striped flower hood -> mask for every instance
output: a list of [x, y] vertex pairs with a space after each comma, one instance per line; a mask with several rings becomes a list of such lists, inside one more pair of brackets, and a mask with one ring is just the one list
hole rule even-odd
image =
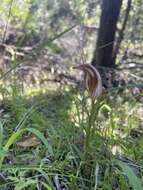
[[93, 65], [89, 64], [83, 64], [73, 67], [75, 69], [79, 69], [83, 71], [85, 75], [85, 84], [88, 91], [90, 95], [93, 100], [97, 99], [102, 93], [102, 80], [100, 75], [96, 68]]

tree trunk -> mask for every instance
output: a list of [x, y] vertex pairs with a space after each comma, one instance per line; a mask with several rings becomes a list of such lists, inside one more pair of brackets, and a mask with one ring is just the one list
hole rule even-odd
[[121, 8], [122, 2], [122, 0], [103, 0], [101, 17], [100, 20], [100, 27], [99, 27], [97, 43], [92, 62], [93, 65], [96, 65], [106, 67], [111, 67], [115, 65], [115, 63], [113, 60], [113, 51], [115, 38], [116, 28], [117, 23]]

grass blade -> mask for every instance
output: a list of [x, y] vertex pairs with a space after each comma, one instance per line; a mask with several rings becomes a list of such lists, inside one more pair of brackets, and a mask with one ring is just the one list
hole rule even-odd
[[15, 143], [15, 142], [20, 135], [23, 135], [21, 134], [25, 131], [23, 130], [19, 130], [15, 132], [8, 140], [3, 149], [6, 151], [8, 151], [10, 146]]
[[37, 169], [42, 175], [46, 180], [48, 184], [49, 187], [50, 185], [50, 189], [47, 190], [55, 190], [55, 188], [51, 180], [48, 175], [45, 171], [41, 169]]
[[21, 190], [27, 188], [28, 186], [35, 185], [38, 183], [37, 180], [31, 180], [33, 179], [29, 180], [25, 182], [26, 181], [21, 181], [16, 185], [15, 190]]
[[94, 190], [97, 190], [98, 181], [99, 169], [99, 164], [97, 162], [95, 170], [95, 183]]
[[49, 38], [45, 41], [41, 43], [43, 44], [38, 45], [38, 49], [41, 48], [42, 48], [48, 45], [54, 41], [61, 37], [65, 34], [69, 32], [78, 25], [77, 23], [75, 24], [74, 25], [70, 27], [65, 29], [65, 30], [60, 33], [55, 35], [55, 36]]
[[53, 151], [51, 146], [48, 142], [47, 140], [42, 133], [38, 130], [34, 128], [30, 128], [26, 129], [26, 130], [32, 133], [39, 138], [48, 150], [51, 155], [53, 155]]
[[50, 186], [43, 182], [40, 183], [48, 190], [52, 190], [52, 188]]
[[[11, 136], [8, 140], [4, 147], [3, 148], [3, 152], [7, 152], [12, 144], [14, 144], [18, 137], [21, 136], [24, 131], [25, 130], [19, 130], [12, 135]], [[0, 161], [0, 169], [1, 169], [3, 161], [6, 155], [7, 154], [3, 154], [3, 156], [1, 156]]]
[[3, 126], [1, 120], [0, 122], [0, 151], [2, 149], [3, 139]]

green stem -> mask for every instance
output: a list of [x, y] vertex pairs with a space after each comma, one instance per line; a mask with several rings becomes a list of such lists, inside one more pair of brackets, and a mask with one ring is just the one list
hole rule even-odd
[[88, 121], [88, 125], [86, 129], [86, 133], [85, 148], [85, 152], [88, 152], [89, 150], [91, 139], [92, 139], [96, 129], [94, 125], [95, 124], [95, 120], [97, 119], [98, 112], [102, 104], [103, 98], [102, 96], [99, 100], [98, 98], [98, 101], [94, 102], [95, 101], [92, 101], [90, 114], [88, 118], [89, 118]]
[[92, 128], [94, 121], [94, 117], [95, 105], [97, 104], [92, 101], [91, 110], [88, 121], [88, 125], [86, 131], [86, 136], [85, 147], [85, 151], [88, 152], [90, 143], [91, 134]]

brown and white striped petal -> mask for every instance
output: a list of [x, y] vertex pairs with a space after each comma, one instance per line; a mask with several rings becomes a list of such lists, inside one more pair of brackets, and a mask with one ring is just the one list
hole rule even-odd
[[85, 75], [85, 84], [93, 100], [97, 99], [102, 93], [102, 82], [101, 77], [99, 73], [95, 67], [93, 65], [89, 64], [83, 64], [73, 67], [75, 69], [79, 69], [83, 71]]

